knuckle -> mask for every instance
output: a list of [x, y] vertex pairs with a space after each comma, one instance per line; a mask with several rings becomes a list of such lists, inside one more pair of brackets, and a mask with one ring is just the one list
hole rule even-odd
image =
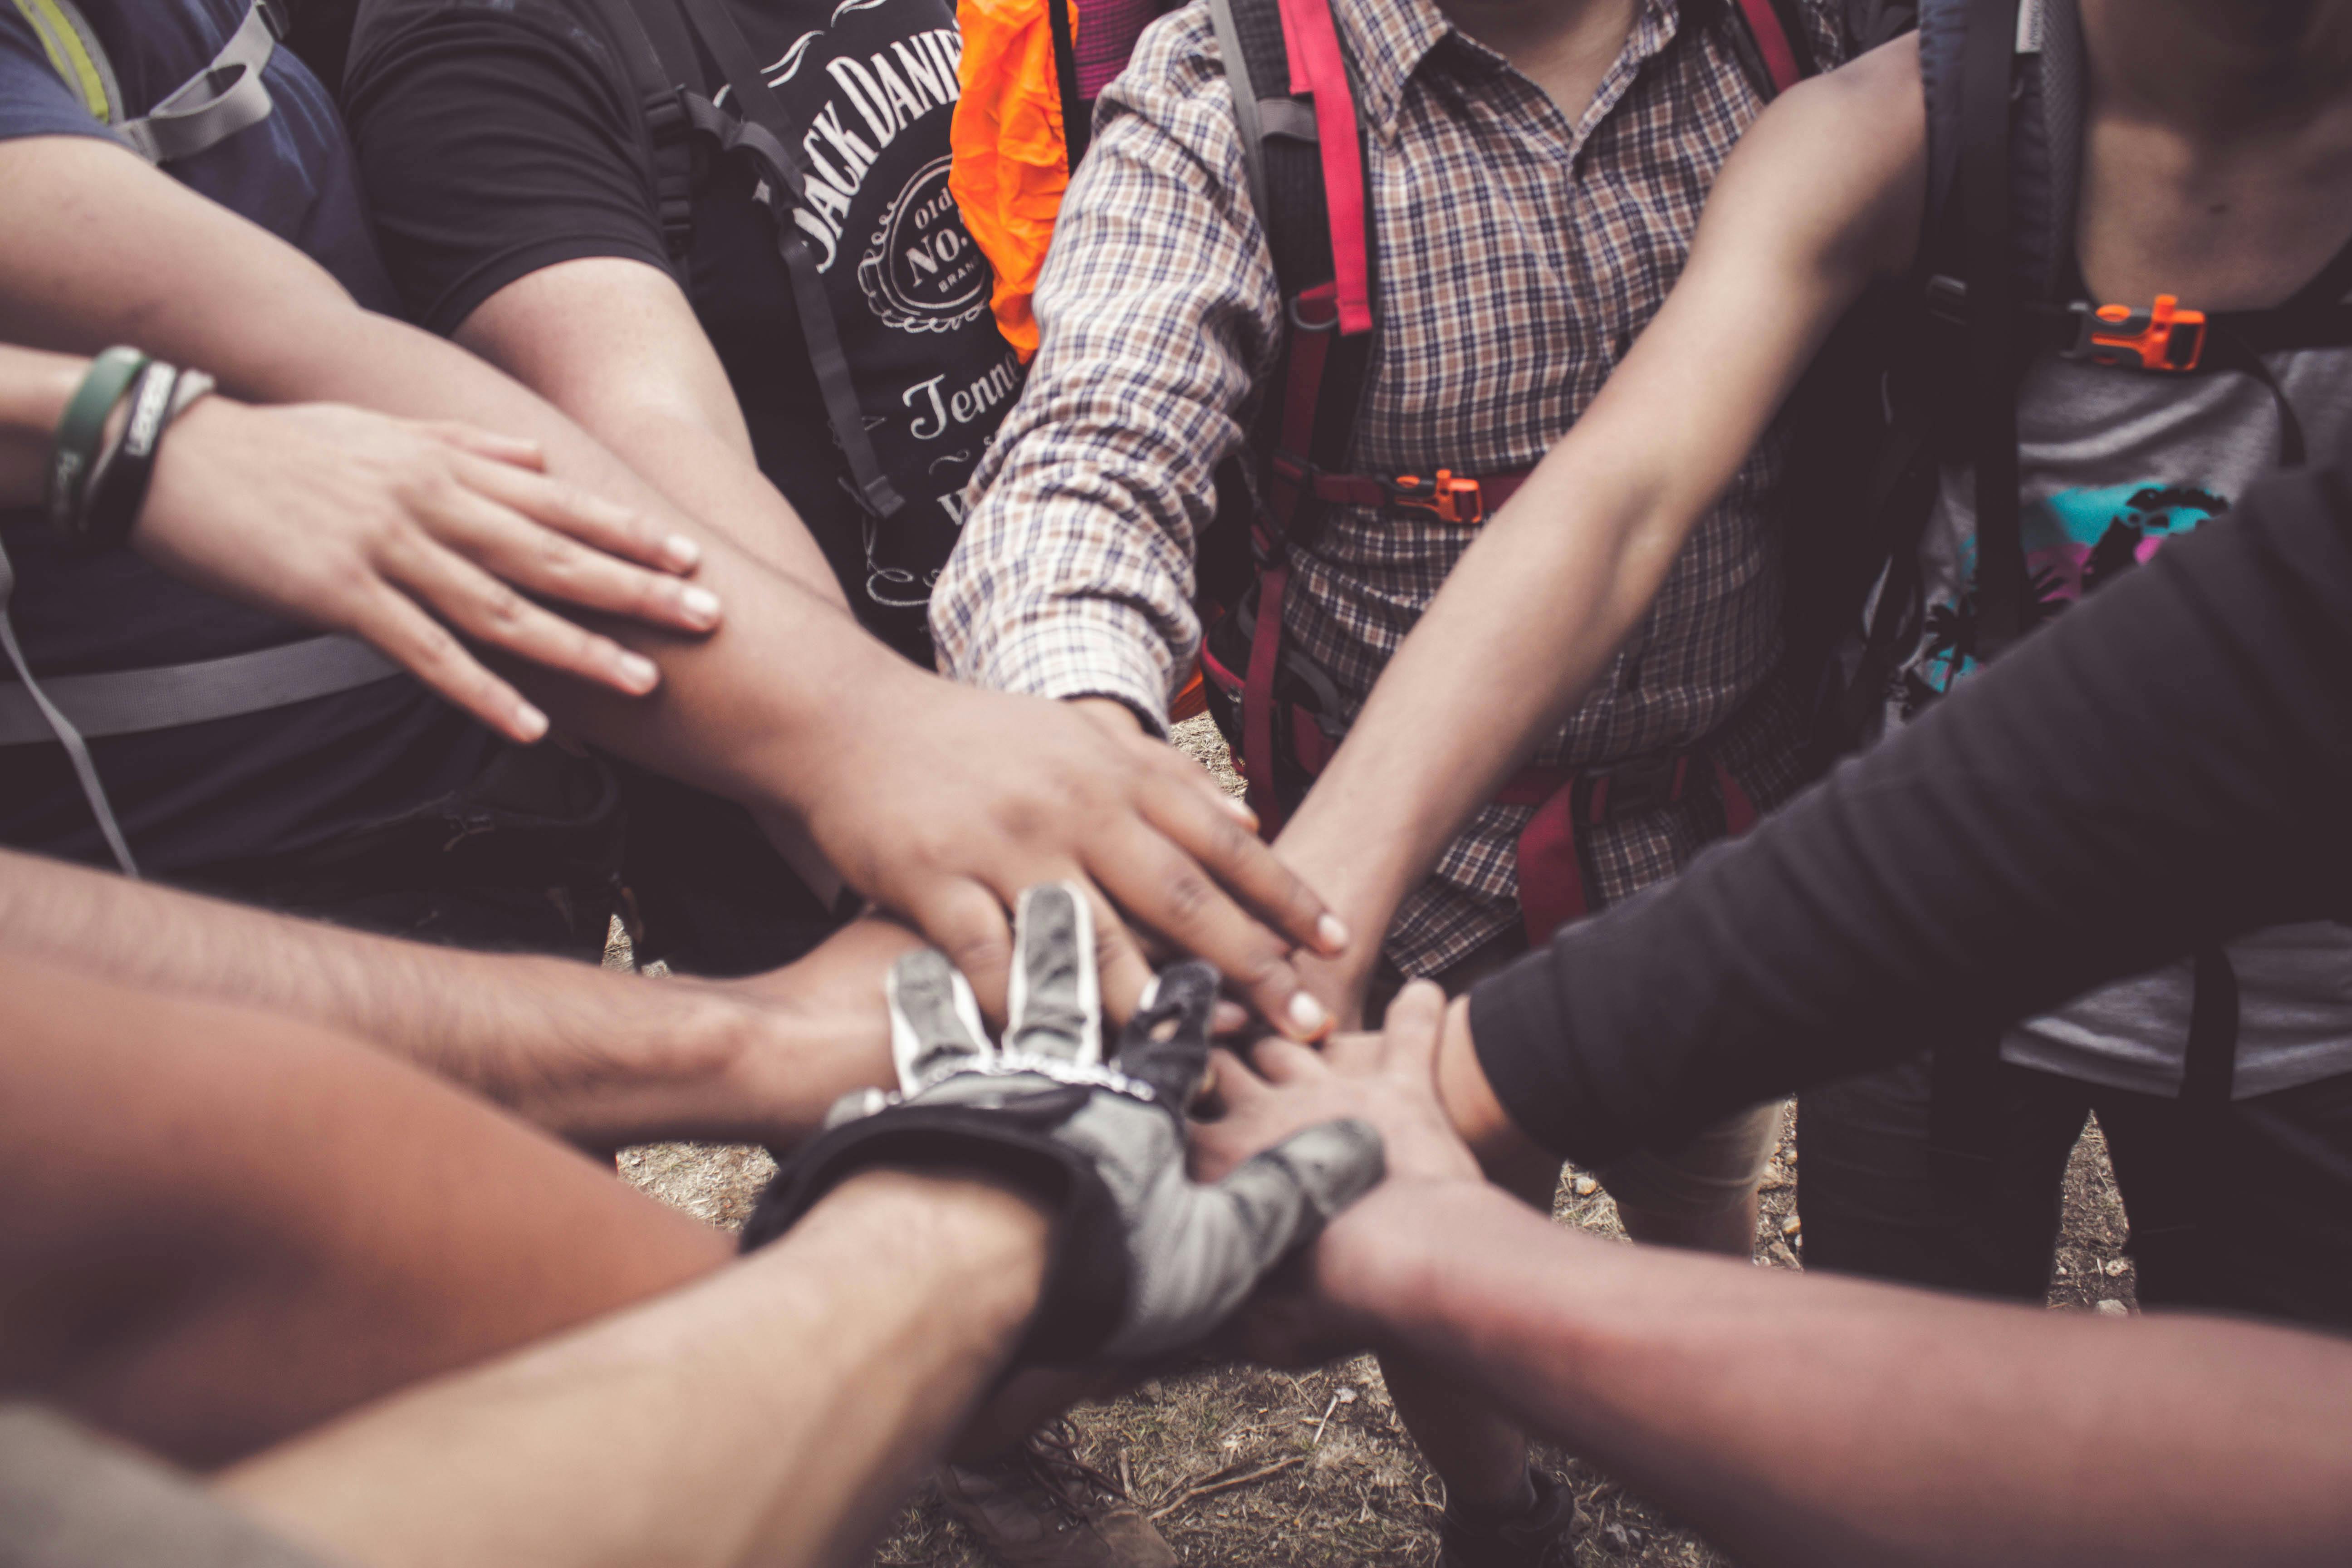
[[1210, 809], [1207, 852], [1218, 865], [1230, 867], [1246, 861], [1260, 842], [1239, 823], [1218, 808]]
[[1218, 892], [1196, 868], [1187, 865], [1170, 871], [1162, 882], [1162, 903], [1171, 920], [1184, 927], [1193, 925], [1206, 916], [1221, 901]]
[[320, 570], [319, 587], [322, 592], [344, 602], [364, 595], [379, 583], [379, 572], [359, 553], [337, 552]]
[[1280, 950], [1263, 943], [1252, 942], [1232, 969], [1230, 978], [1243, 989], [1255, 992], [1276, 986], [1287, 987], [1295, 984], [1295, 979]]
[[970, 974], [988, 974], [1008, 966], [1012, 960], [1012, 948], [1008, 938], [992, 932], [971, 935], [947, 942], [946, 950], [956, 966]]
[[521, 627], [528, 616], [530, 607], [525, 600], [510, 587], [503, 584], [496, 584], [483, 590], [482, 612], [490, 623], [502, 631], [512, 632]]

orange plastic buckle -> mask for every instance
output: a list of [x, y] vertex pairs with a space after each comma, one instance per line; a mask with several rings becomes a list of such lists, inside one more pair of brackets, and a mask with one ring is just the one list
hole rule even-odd
[[1389, 482], [1392, 500], [1398, 505], [1430, 510], [1448, 524], [1476, 524], [1484, 520], [1483, 492], [1478, 479], [1454, 476], [1451, 470], [1439, 468], [1432, 480], [1409, 475], [1400, 476]]
[[2079, 326], [2075, 344], [2066, 356], [2096, 363], [2161, 372], [2184, 373], [2196, 370], [2200, 364], [2208, 318], [2201, 310], [2180, 309], [2176, 296], [2158, 295], [2149, 312], [2136, 312], [2124, 305], [2074, 306]]

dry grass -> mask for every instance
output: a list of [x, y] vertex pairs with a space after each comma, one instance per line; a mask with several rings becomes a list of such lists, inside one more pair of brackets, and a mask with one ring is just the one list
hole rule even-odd
[[[1216, 1365], [1148, 1382], [1124, 1397], [1072, 1412], [1083, 1458], [1121, 1482], [1158, 1523], [1183, 1563], [1212, 1568], [1423, 1568], [1433, 1562], [1443, 1487], [1421, 1462], [1370, 1357], [1302, 1373]], [[1570, 1482], [1579, 1505], [1579, 1567], [1729, 1568], [1729, 1559], [1590, 1465], [1555, 1450], [1542, 1457]], [[2052, 1305], [2084, 1310], [2100, 1301], [2133, 1302], [2122, 1210], [2095, 1126], [2078, 1148], [2067, 1176], [2065, 1218]], [[670, 1144], [625, 1151], [620, 1168], [636, 1184], [716, 1225], [740, 1226], [773, 1165], [762, 1151], [718, 1145]], [[990, 1561], [927, 1492], [908, 1504], [875, 1560], [892, 1568], [980, 1568]], [[1794, 1230], [1797, 1157], [1791, 1124], [1765, 1179], [1758, 1259], [1768, 1268], [1801, 1268], [1801, 1228]], [[1555, 1209], [1559, 1222], [1623, 1240], [1612, 1201], [1572, 1169], [1564, 1173]], [[1177, 741], [1237, 794], [1240, 787], [1213, 729], [1202, 719], [1182, 727]]]

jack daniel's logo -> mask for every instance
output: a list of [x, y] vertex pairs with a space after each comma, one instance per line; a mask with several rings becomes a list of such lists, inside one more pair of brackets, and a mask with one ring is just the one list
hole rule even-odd
[[989, 266], [963, 226], [948, 184], [952, 157], [940, 156], [920, 169], [882, 215], [858, 268], [857, 279], [877, 318], [898, 330], [918, 332], [950, 331], [975, 318], [987, 305], [992, 279]]
[[[850, 208], [879, 155], [911, 123], [960, 98], [961, 37], [953, 26], [922, 32], [860, 59], [845, 54], [826, 61], [824, 68], [836, 90], [812, 118], [803, 140], [807, 200], [793, 206], [793, 218], [816, 245], [820, 271], [829, 271], [836, 258]], [[772, 81], [798, 72], [804, 51], [798, 44], [777, 66], [790, 68]], [[947, 215], [968, 250], [971, 245], [951, 208]], [[903, 192], [893, 210], [919, 205]]]

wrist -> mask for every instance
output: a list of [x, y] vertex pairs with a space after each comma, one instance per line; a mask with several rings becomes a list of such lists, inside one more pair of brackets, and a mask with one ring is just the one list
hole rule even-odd
[[1442, 1026], [1435, 1069], [1439, 1101], [1463, 1141], [1468, 1144], [1492, 1182], [1532, 1204], [1548, 1208], [1561, 1164], [1560, 1157], [1534, 1142], [1518, 1125], [1500, 1101], [1479, 1060], [1470, 1022], [1469, 997], [1465, 994], [1448, 1003]]
[[1138, 735], [1157, 738], [1152, 726], [1139, 711], [1124, 700], [1107, 695], [1084, 695], [1063, 699], [1073, 708], [1105, 724], [1122, 736]]
[[1313, 1262], [1316, 1289], [1343, 1336], [1365, 1344], [1394, 1344], [1405, 1339], [1415, 1327], [1443, 1315], [1443, 1295], [1451, 1266], [1449, 1239], [1459, 1226], [1474, 1221], [1479, 1207], [1503, 1196], [1479, 1182], [1389, 1181], [1335, 1218], [1317, 1243]]
[[488, 959], [506, 967], [499, 984], [509, 995], [541, 997], [535, 1021], [522, 1016], [488, 1049], [446, 1048], [431, 1065], [550, 1131], [587, 1148], [608, 1148], [666, 1138], [764, 1139], [773, 1131], [739, 1090], [763, 1020], [755, 1005], [703, 982], [583, 973], [581, 965], [551, 958]]
[[1312, 790], [1273, 843], [1276, 857], [1324, 900], [1356, 937], [1344, 962], [1358, 962], [1367, 974], [1378, 959], [1381, 940], [1403, 899], [1423, 875], [1408, 855], [1397, 854], [1398, 837], [1353, 815], [1333, 809]]
[[958, 1280], [956, 1321], [980, 1342], [1008, 1350], [1038, 1308], [1053, 1247], [1054, 1221], [1049, 1206], [1030, 1189], [992, 1173], [957, 1167], [918, 1171], [877, 1165], [843, 1179], [783, 1239], [784, 1243], [843, 1237], [867, 1257], [878, 1247], [894, 1247], [924, 1268]]
[[718, 790], [756, 813], [774, 812], [805, 826], [822, 851], [821, 818], [845, 799], [861, 798], [878, 773], [895, 763], [886, 749], [906, 732], [920, 732], [919, 712], [947, 684], [918, 668], [866, 631], [845, 611], [793, 585], [791, 594], [804, 603], [810, 626], [825, 628], [818, 637], [800, 639], [807, 662], [793, 679], [762, 682], [760, 709], [732, 729], [737, 741], [724, 750], [727, 772]]

